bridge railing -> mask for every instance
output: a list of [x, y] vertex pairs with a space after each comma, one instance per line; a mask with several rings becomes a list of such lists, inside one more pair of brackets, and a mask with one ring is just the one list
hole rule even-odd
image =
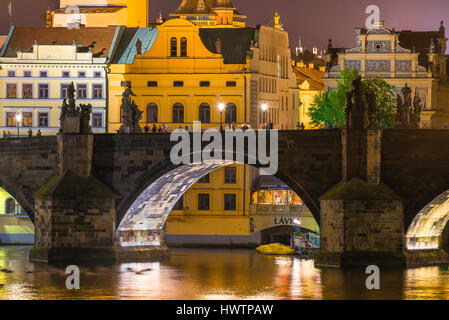
[[256, 216], [257, 215], [303, 215], [307, 216], [312, 214], [305, 205], [281, 205], [259, 204], [251, 204], [249, 208], [250, 215]]

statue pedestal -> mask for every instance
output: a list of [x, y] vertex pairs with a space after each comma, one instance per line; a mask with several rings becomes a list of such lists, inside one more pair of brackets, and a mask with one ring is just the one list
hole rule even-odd
[[80, 132], [80, 116], [78, 115], [71, 115], [67, 114], [63, 120], [62, 123], [62, 129], [64, 134], [79, 134]]

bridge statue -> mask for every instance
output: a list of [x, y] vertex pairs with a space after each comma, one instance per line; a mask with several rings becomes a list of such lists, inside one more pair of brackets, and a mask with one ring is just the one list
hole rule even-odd
[[404, 88], [401, 90], [403, 98], [398, 94], [397, 97], [397, 127], [405, 129], [418, 129], [421, 121], [421, 114], [422, 110], [423, 102], [417, 93], [415, 91], [415, 96], [413, 100], [413, 107], [412, 104], [412, 90], [406, 83]]
[[122, 125], [119, 131], [121, 133], [141, 133], [142, 131], [141, 126], [140, 128], [139, 122], [142, 118], [143, 113], [132, 99], [131, 97], [136, 95], [132, 91], [130, 86], [128, 86], [122, 95], [121, 113], [121, 117]]
[[346, 103], [345, 116], [346, 120], [345, 129], [376, 129], [376, 121], [377, 117], [376, 100], [375, 94], [371, 92], [363, 92], [362, 87], [361, 78], [360, 76], [353, 81], [353, 90], [346, 94]]
[[82, 104], [78, 107], [76, 106], [75, 93], [76, 92], [73, 82], [68, 86], [68, 104], [66, 99], [63, 100], [63, 102], [60, 119], [60, 127], [59, 134], [88, 134], [92, 133], [90, 122], [90, 118], [92, 107], [90, 104], [86, 105]]

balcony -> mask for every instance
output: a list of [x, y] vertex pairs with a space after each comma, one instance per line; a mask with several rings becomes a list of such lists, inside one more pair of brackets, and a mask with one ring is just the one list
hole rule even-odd
[[305, 216], [311, 216], [311, 213], [305, 205], [280, 205], [258, 204], [252, 204], [249, 209], [250, 211], [250, 216], [264, 216], [281, 215], [286, 216], [284, 215]]

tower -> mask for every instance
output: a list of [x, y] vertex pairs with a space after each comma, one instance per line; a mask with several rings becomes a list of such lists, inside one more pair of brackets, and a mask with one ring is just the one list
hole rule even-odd
[[55, 17], [53, 21], [53, 26], [58, 27], [65, 26], [68, 17], [68, 7], [72, 12], [76, 6], [75, 11], [79, 10], [82, 20], [86, 22], [86, 27], [105, 27], [111, 25], [123, 25], [129, 27], [147, 27], [149, 23], [148, 10], [149, 12], [149, 0], [60, 0], [60, 9], [57, 9], [54, 13]]
[[239, 13], [230, 0], [183, 0], [178, 9], [173, 13], [169, 15], [172, 17], [186, 19], [202, 27], [245, 27], [245, 22], [246, 16]]

